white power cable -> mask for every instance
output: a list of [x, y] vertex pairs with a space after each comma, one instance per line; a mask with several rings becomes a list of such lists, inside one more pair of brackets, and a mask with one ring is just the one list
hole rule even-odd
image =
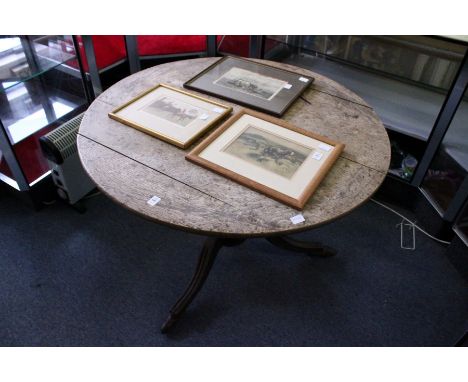
[[371, 201], [392, 212], [399, 216], [408, 222], [424, 234], [434, 240], [441, 243], [446, 244], [450, 244], [450, 242], [439, 239], [433, 236], [423, 229], [414, 223], [403, 215], [391, 208], [386, 205], [371, 198]]

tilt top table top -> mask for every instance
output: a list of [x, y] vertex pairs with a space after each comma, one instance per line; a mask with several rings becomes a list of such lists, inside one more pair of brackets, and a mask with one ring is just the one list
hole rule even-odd
[[[234, 237], [239, 238], [282, 235], [306, 230], [334, 220], [348, 213], [368, 200], [384, 180], [390, 163], [390, 144], [385, 128], [371, 107], [356, 94], [328, 78], [304, 69], [281, 63], [259, 60], [270, 65], [314, 77], [315, 81], [294, 103], [281, 118], [301, 128], [343, 143], [347, 146], [302, 210], [305, 222], [295, 225], [289, 220], [299, 212], [281, 203], [185, 160], [185, 156], [206, 134], [185, 151], [109, 118], [108, 113], [158, 83], [167, 84], [182, 89], [185, 82], [220, 58], [202, 58], [168, 63], [150, 68], [125, 78], [105, 91], [94, 101], [85, 114], [80, 127], [77, 144], [82, 165], [101, 191], [119, 204], [148, 219], [180, 229], [211, 236]], [[233, 103], [193, 91], [188, 91], [233, 107], [233, 113], [243, 108]], [[154, 195], [162, 199], [157, 205], [152, 206], [146, 203]]]

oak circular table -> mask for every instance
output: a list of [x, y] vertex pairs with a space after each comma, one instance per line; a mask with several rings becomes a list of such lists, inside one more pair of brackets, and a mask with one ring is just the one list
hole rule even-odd
[[[384, 126], [371, 107], [357, 95], [329, 78], [298, 67], [270, 61], [256, 60], [276, 67], [315, 77], [315, 81], [293, 104], [281, 118], [299, 127], [346, 144], [345, 149], [301, 212], [306, 221], [295, 225], [289, 220], [299, 211], [185, 160], [185, 156], [197, 142], [186, 150], [181, 149], [109, 118], [109, 112], [159, 83], [168, 84], [182, 89], [185, 82], [220, 58], [200, 58], [169, 63], [153, 67], [127, 77], [103, 92], [91, 105], [83, 117], [77, 140], [79, 154], [84, 167], [99, 189], [118, 204], [150, 220], [179, 229], [207, 236], [192, 281], [171, 310], [168, 319], [161, 328], [164, 333], [173, 326], [201, 288], [220, 249], [224, 246], [234, 246], [251, 237], [264, 237], [276, 246], [310, 255], [329, 256], [334, 254], [333, 249], [320, 244], [295, 240], [284, 235], [311, 229], [332, 221], [348, 213], [368, 200], [383, 182], [390, 164], [390, 143]], [[204, 97], [232, 106], [234, 113], [242, 108], [231, 102], [191, 91]], [[155, 195], [162, 199], [152, 207], [147, 201]]]

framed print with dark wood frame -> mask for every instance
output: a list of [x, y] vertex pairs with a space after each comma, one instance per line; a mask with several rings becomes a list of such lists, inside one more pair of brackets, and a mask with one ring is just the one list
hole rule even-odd
[[164, 84], [159, 84], [143, 93], [109, 113], [109, 117], [153, 136], [182, 148], [186, 148], [202, 134], [232, 111], [231, 107], [216, 102]]
[[212, 95], [276, 116], [282, 116], [287, 109], [313, 81], [314, 78], [253, 61], [236, 57], [225, 56], [185, 83], [184, 87]]
[[190, 153], [186, 155], [186, 159], [213, 171], [297, 209], [302, 209], [343, 150], [345, 145], [327, 138], [296, 127], [282, 120], [260, 113], [248, 110], [243, 110], [230, 118], [220, 127], [195, 147]]

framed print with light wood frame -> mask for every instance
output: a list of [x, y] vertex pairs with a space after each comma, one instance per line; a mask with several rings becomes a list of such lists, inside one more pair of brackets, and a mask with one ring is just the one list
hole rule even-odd
[[256, 110], [277, 116], [282, 116], [287, 109], [314, 80], [314, 78], [261, 63], [237, 57], [225, 56], [191, 79], [183, 84], [186, 88], [202, 92], [240, 104]]
[[219, 103], [164, 84], [159, 84], [109, 113], [109, 117], [120, 122], [182, 148], [186, 148], [202, 134], [231, 112], [232, 108]]
[[213, 171], [297, 209], [302, 209], [343, 150], [345, 145], [327, 138], [296, 127], [282, 120], [260, 113], [248, 110], [243, 110], [233, 116], [186, 155], [186, 159]]

